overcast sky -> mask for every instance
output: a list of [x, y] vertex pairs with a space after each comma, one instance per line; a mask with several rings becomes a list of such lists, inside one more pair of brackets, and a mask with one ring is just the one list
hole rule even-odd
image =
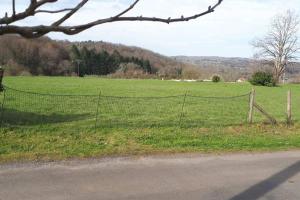
[[[61, 34], [49, 34], [50, 37], [56, 39], [64, 39], [74, 41], [91, 40], [118, 43], [146, 48], [165, 55], [214, 56], [239, 57], [251, 57], [254, 53], [252, 47], [249, 43], [253, 38], [262, 36], [268, 30], [271, 18], [276, 14], [288, 9], [294, 10], [300, 14], [300, 0], [224, 0], [221, 6], [213, 13], [200, 18], [194, 21], [180, 23], [167, 25], [163, 24], [147, 22], [120, 22], [102, 25], [96, 27], [74, 36], [69, 36]], [[207, 9], [208, 6], [213, 4], [218, 0], [142, 0], [135, 9], [128, 13], [127, 16], [138, 16], [177, 17], [182, 15], [186, 16]], [[91, 0], [82, 10], [71, 18], [66, 24], [79, 24], [103, 17], [109, 17], [121, 11], [129, 5], [134, 0]], [[57, 19], [52, 15], [42, 14], [22, 22], [23, 25], [44, 23], [49, 24], [52, 20]], [[54, 9], [61, 8], [65, 6], [70, 7], [74, 6], [78, 0], [58, 0], [59, 3], [53, 4], [49, 8]], [[1, 16], [4, 16], [5, 10], [10, 10], [10, 4], [11, 0], [1, 0], [0, 7]], [[18, 7], [18, 11], [22, 11], [26, 6], [29, 0], [16, 0]]]

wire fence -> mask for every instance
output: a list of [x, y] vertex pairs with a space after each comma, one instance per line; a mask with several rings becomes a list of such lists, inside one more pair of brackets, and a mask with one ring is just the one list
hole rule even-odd
[[99, 95], [61, 95], [45, 94], [22, 91], [11, 88], [5, 86], [1, 102], [1, 126], [24, 126], [47, 125], [55, 124], [59, 126], [63, 126], [78, 127], [82, 126], [96, 129], [120, 127], [128, 128], [133, 127], [141, 128], [146, 127], [195, 127], [228, 126], [244, 124], [247, 120], [248, 107], [249, 101], [249, 94], [231, 97], [209, 97], [193, 96], [188, 93], [176, 96], [160, 97], [123, 97]]

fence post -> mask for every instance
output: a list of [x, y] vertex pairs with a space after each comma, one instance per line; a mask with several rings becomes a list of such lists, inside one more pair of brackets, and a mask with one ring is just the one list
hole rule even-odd
[[289, 90], [287, 94], [287, 124], [290, 125], [292, 124], [292, 107], [291, 105], [292, 101], [291, 97], [292, 99], [291, 95], [292, 97], [291, 92], [291, 90]]
[[97, 104], [96, 114], [95, 125], [95, 132], [96, 132], [98, 120], [99, 111], [99, 107], [101, 95], [101, 90], [99, 93]]
[[181, 123], [184, 113], [183, 114], [186, 101], [187, 93], [187, 91], [184, 96], [183, 102], [182, 106], [181, 111], [179, 122], [179, 126], [181, 127]]
[[1, 93], [4, 89], [2, 82], [3, 80], [4, 73], [4, 69], [0, 66], [0, 91]]
[[248, 121], [249, 124], [252, 124], [253, 122], [254, 105], [255, 101], [255, 89], [253, 88], [250, 94], [249, 105]]
[[6, 98], [6, 90], [3, 90], [3, 99], [1, 105], [0, 121], [0, 127], [2, 127], [3, 123], [4, 119], [3, 121], [4, 115], [4, 111], [5, 107], [4, 109]]

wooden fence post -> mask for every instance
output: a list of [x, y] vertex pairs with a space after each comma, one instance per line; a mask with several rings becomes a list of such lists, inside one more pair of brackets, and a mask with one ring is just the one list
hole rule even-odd
[[3, 84], [2, 83], [4, 74], [4, 70], [0, 65], [0, 92], [3, 91], [4, 87], [3, 89]]
[[249, 106], [248, 121], [249, 124], [253, 123], [253, 114], [254, 110], [255, 96], [255, 89], [253, 88], [250, 94]]
[[291, 90], [289, 90], [287, 94], [287, 124], [290, 125], [292, 124], [292, 109], [291, 102], [292, 101], [291, 97], [292, 99], [291, 94]]

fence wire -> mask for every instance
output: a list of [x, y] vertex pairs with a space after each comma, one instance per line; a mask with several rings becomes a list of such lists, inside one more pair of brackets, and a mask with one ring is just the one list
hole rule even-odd
[[28, 126], [56, 124], [60, 126], [71, 124], [75, 127], [83, 126], [91, 128], [122, 127], [136, 127], [140, 128], [157, 126], [158, 127], [171, 127], [175, 126], [186, 127], [199, 127], [222, 126], [240, 125], [246, 122], [248, 109], [249, 94], [232, 97], [210, 97], [192, 96], [187, 93], [179, 96], [159, 97], [124, 97], [97, 95], [56, 95], [27, 92], [5, 87], [2, 97], [1, 114], [1, 125], [18, 126]]
[[84, 96], [62, 95], [51, 95], [27, 92], [16, 90], [11, 88], [5, 87], [4, 95], [3, 100], [3, 107], [1, 115], [1, 120], [2, 124], [15, 125], [40, 125], [55, 124], [72, 122], [89, 121], [91, 123], [95, 121], [95, 112], [97, 105], [97, 96]]

